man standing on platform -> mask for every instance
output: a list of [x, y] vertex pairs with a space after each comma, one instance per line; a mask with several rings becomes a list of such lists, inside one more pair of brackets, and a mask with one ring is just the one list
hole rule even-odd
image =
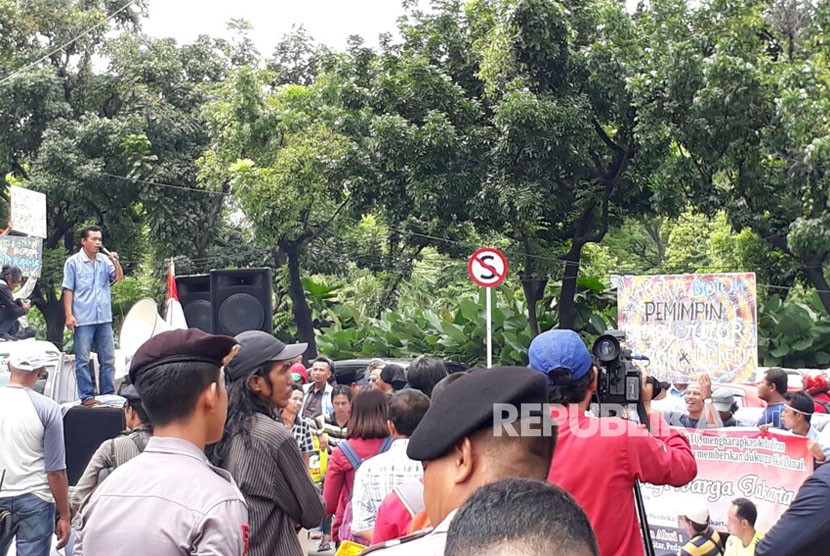
[[96, 404], [92, 374], [89, 364], [90, 353], [94, 346], [100, 366], [99, 394], [114, 394], [114, 350], [110, 285], [125, 277], [116, 252], [108, 252], [103, 248], [101, 227], [89, 226], [80, 232], [82, 250], [67, 259], [64, 266], [63, 298], [67, 327], [74, 333], [75, 366], [79, 397], [84, 406], [90, 406]]

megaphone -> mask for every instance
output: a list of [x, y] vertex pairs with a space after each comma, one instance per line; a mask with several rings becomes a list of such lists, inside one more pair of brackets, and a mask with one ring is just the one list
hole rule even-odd
[[143, 298], [136, 302], [129, 311], [123, 322], [119, 338], [119, 345], [124, 354], [131, 358], [142, 344], [160, 333], [172, 329], [158, 313], [155, 301], [150, 298]]

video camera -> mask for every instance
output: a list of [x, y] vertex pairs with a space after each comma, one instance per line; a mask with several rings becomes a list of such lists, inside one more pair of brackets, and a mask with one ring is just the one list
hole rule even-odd
[[599, 370], [599, 375], [597, 379], [597, 396], [600, 404], [634, 404], [639, 402], [641, 398], [642, 380], [642, 372], [633, 363], [634, 357], [630, 349], [621, 347], [621, 340], [625, 341], [625, 333], [614, 331], [598, 337], [593, 346], [592, 350], [596, 365]]

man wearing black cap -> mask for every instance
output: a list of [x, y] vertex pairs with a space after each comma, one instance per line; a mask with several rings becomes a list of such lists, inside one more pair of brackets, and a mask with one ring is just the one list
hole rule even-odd
[[671, 429], [658, 413], [650, 413], [650, 402], [654, 386], [646, 381], [643, 385], [641, 398], [651, 417], [653, 436], [639, 426], [615, 417], [594, 419], [586, 415], [597, 386], [597, 370], [585, 345], [576, 333], [570, 330], [550, 330], [534, 338], [529, 348], [530, 367], [546, 379], [550, 390], [549, 401], [568, 410], [567, 418], [559, 425], [559, 446], [547, 479], [569, 492], [584, 509], [594, 528], [602, 556], [636, 556], [644, 553], [635, 507], [633, 490], [636, 479], [659, 485], [682, 486], [693, 480], [697, 471], [694, 455], [685, 436]]
[[[509, 477], [545, 480], [556, 445], [556, 427], [545, 427], [541, 411], [547, 395], [544, 377], [526, 368], [503, 367], [468, 374], [450, 384], [434, 396], [429, 409], [411, 437], [407, 449], [407, 456], [424, 464], [424, 501], [431, 523], [438, 525], [429, 532], [387, 542], [363, 552], [396, 555], [411, 555], [443, 554], [447, 531], [456, 510], [482, 486]], [[508, 422], [500, 422], [496, 407], [514, 406], [518, 414], [532, 416]]]
[[212, 460], [233, 475], [249, 504], [251, 521], [249, 556], [299, 556], [303, 554], [294, 524], [309, 528], [318, 526], [324, 516], [323, 503], [308, 474], [302, 457], [290, 431], [277, 418], [277, 410], [284, 408], [290, 400], [293, 382], [289, 372], [292, 359], [306, 350], [306, 343], [287, 345], [263, 331], [246, 331], [236, 336], [240, 351], [227, 368], [229, 384], [229, 408], [224, 440], [213, 451]]
[[223, 365], [236, 353], [236, 341], [232, 337], [211, 335], [196, 329], [166, 331], [154, 337], [139, 348], [134, 357], [129, 374], [131, 383], [135, 384], [154, 429], [154, 434], [141, 454], [120, 466], [97, 488], [81, 514], [81, 527], [75, 549], [75, 555], [117, 554], [123, 556], [211, 554], [215, 555], [240, 556], [246, 553], [249, 530], [247, 507], [230, 474], [209, 464], [204, 452], [205, 446], [221, 439], [226, 416], [228, 399], [224, 380]]

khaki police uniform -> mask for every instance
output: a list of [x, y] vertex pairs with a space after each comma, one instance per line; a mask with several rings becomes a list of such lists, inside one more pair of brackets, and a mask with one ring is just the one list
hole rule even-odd
[[372, 547], [362, 552], [361, 556], [371, 554], [379, 556], [420, 556], [444, 554], [447, 534], [450, 524], [457, 510], [453, 510], [439, 525], [427, 532], [422, 532], [389, 541]]
[[[407, 448], [407, 455], [410, 459], [425, 462], [436, 460], [447, 454], [457, 442], [478, 432], [495, 427], [494, 410], [497, 404], [509, 404], [519, 408], [525, 403], [541, 407], [547, 400], [547, 385], [545, 376], [527, 368], [517, 367], [502, 367], [488, 370], [483, 369], [475, 370], [448, 385], [438, 394], [434, 395], [430, 407], [411, 436]], [[431, 531], [390, 541], [363, 551], [362, 554], [376, 554], [386, 556], [424, 556], [444, 553], [448, 529], [456, 511], [452, 511]], [[428, 498], [429, 494], [426, 483], [424, 498]]]
[[133, 556], [203, 555], [242, 556], [247, 549], [248, 529], [248, 513], [245, 501], [229, 473], [209, 464], [205, 454], [196, 446], [184, 440], [170, 437], [152, 437], [142, 454], [116, 469], [96, 490], [81, 514], [82, 528], [78, 535], [74, 554], [91, 556], [106, 555]]

